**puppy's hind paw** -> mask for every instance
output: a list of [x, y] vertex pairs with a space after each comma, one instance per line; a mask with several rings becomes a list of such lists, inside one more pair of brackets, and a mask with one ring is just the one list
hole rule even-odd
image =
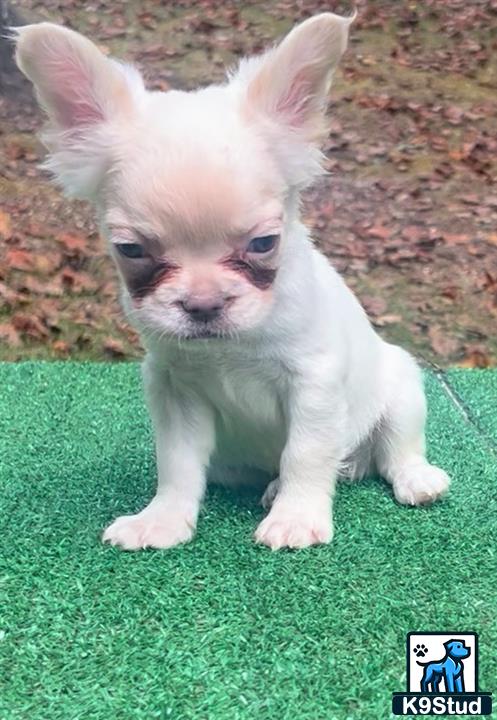
[[195, 523], [193, 519], [180, 512], [174, 512], [170, 509], [160, 512], [156, 509], [145, 508], [142, 512], [132, 515], [118, 517], [103, 533], [102, 540], [125, 550], [137, 550], [149, 547], [159, 549], [169, 548], [191, 540], [195, 530]]
[[408, 466], [402, 469], [395, 476], [393, 482], [394, 495], [399, 503], [410, 505], [422, 505], [432, 503], [446, 494], [450, 483], [450, 477], [441, 469], [427, 463], [421, 463], [416, 465]]

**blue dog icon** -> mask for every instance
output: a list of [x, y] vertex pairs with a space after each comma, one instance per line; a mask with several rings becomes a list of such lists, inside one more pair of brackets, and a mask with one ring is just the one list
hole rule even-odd
[[417, 661], [417, 664], [424, 667], [423, 676], [421, 682], [421, 692], [426, 693], [430, 692], [435, 693], [439, 692], [439, 685], [442, 678], [445, 682], [445, 692], [450, 693], [465, 693], [464, 680], [464, 667], [461, 659], [468, 658], [472, 650], [465, 646], [462, 640], [452, 639], [444, 643], [446, 654], [442, 660], [438, 661], [423, 662]]

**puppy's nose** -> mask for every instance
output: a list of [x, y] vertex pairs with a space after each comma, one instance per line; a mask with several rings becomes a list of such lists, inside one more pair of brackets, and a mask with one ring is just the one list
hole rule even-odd
[[217, 297], [209, 299], [190, 298], [180, 302], [180, 304], [184, 310], [194, 321], [206, 323], [218, 318], [224, 306], [223, 300]]

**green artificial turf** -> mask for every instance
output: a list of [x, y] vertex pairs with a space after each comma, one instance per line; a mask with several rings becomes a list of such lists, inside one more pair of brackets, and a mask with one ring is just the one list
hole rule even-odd
[[497, 452], [497, 384], [494, 373], [483, 370], [474, 370], [470, 372], [459, 370], [452, 370], [446, 374], [446, 378], [451, 388], [457, 393], [457, 397], [466, 413], [475, 424], [494, 446]]
[[5, 720], [63, 720], [170, 719], [380, 720], [390, 717], [391, 693], [405, 689], [405, 636], [410, 630], [474, 630], [480, 633], [480, 689], [497, 691], [497, 460], [481, 430], [496, 438], [495, 414], [487, 399], [497, 393], [497, 372], [461, 372], [449, 377], [476, 417], [480, 403], [487, 403], [481, 428], [469, 422], [435, 377], [429, 376], [429, 457], [452, 473], [453, 485], [449, 498], [429, 508], [399, 507], [385, 484], [375, 479], [339, 486], [335, 510], [336, 535], [331, 545], [302, 551], [273, 553], [252, 543], [252, 532], [263, 514], [252, 492], [210, 488], [194, 543], [169, 551], [122, 552], [99, 542], [100, 531], [117, 515], [140, 509], [154, 490], [154, 464], [151, 434], [136, 364], [0, 364], [1, 561], [0, 574], [0, 719]]

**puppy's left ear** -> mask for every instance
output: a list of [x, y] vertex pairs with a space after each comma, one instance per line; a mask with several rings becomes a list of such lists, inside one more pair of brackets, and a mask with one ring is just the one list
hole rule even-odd
[[323, 117], [333, 74], [347, 45], [349, 27], [354, 18], [346, 18], [330, 13], [324, 13], [307, 20], [294, 28], [274, 51], [268, 54], [247, 89], [247, 99], [252, 106], [273, 119], [295, 130], [300, 131], [311, 141], [319, 138], [322, 129]]
[[251, 59], [241, 64], [239, 72], [233, 81], [238, 85], [244, 85], [244, 110], [252, 119], [256, 117], [286, 136], [287, 141], [298, 141], [316, 145], [326, 134], [325, 113], [332, 76], [347, 45], [349, 27], [357, 15], [348, 18], [329, 13], [323, 13], [307, 20], [296, 26], [277, 47], [260, 58]]

